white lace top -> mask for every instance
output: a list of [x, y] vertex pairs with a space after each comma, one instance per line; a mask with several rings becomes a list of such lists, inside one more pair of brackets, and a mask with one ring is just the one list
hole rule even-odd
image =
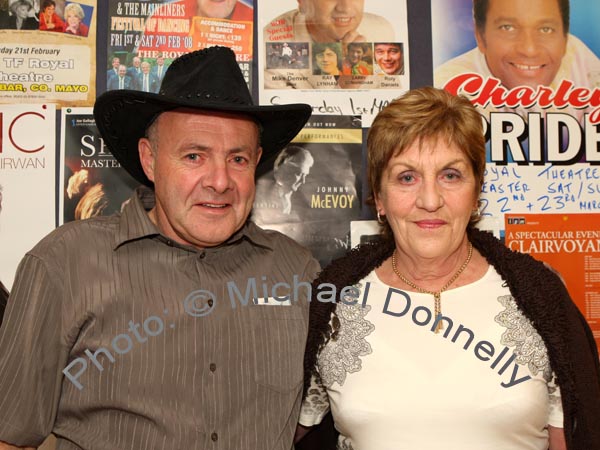
[[336, 338], [329, 341], [318, 356], [319, 381], [313, 377], [308, 395], [302, 407], [300, 424], [309, 426], [319, 423], [330, 407], [339, 432], [338, 450], [422, 450], [435, 449], [478, 450], [507, 449], [544, 450], [548, 448], [547, 424], [563, 428], [563, 417], [559, 390], [555, 384], [544, 343], [530, 322], [523, 316], [498, 273], [491, 266], [485, 276], [474, 283], [444, 292], [441, 297], [444, 329], [437, 334], [433, 332], [433, 295], [401, 291], [383, 284], [373, 271], [358, 284], [360, 294], [357, 306], [337, 305], [337, 314], [340, 325]]

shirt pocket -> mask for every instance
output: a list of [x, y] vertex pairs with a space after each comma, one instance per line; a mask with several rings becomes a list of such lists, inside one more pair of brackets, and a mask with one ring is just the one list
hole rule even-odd
[[249, 314], [253, 323], [252, 330], [252, 338], [254, 349], [254, 373], [256, 383], [279, 392], [287, 392], [297, 388], [303, 378], [303, 357], [307, 334], [307, 323], [299, 305], [283, 306], [249, 305]]

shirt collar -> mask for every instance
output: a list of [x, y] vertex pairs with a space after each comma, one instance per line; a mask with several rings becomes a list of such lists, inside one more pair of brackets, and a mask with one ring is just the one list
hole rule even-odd
[[[116, 249], [122, 245], [135, 240], [159, 236], [163, 236], [158, 228], [150, 219], [148, 213], [155, 205], [155, 197], [154, 192], [151, 188], [144, 186], [139, 186], [135, 191], [123, 209], [119, 223], [118, 230], [113, 249]], [[248, 221], [226, 241], [219, 246], [211, 248], [216, 250], [221, 247], [235, 244], [244, 239], [246, 239], [254, 245], [272, 250], [273, 249], [271, 241], [263, 230], [251, 221]], [[184, 247], [192, 249], [196, 251], [201, 251], [188, 246], [182, 245]]]

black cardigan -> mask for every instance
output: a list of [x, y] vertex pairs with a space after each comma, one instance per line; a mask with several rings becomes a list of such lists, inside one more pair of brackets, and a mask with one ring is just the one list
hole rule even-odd
[[[519, 308], [531, 322], [544, 341], [552, 369], [555, 373], [560, 388], [564, 415], [564, 430], [568, 450], [600, 450], [600, 367], [597, 348], [591, 331], [584, 318], [570, 298], [566, 288], [558, 276], [540, 262], [528, 255], [512, 251], [490, 234], [474, 229], [468, 229], [468, 236], [473, 245], [497, 271], [506, 282]], [[361, 245], [327, 267], [313, 283], [313, 291], [323, 282], [335, 284], [338, 293], [344, 287], [354, 285], [390, 257], [394, 249], [393, 242], [382, 241], [377, 243]], [[318, 350], [326, 343], [331, 333], [329, 323], [336, 304], [313, 301], [310, 306], [310, 325], [304, 361], [304, 393], [306, 393], [311, 375], [315, 373]]]

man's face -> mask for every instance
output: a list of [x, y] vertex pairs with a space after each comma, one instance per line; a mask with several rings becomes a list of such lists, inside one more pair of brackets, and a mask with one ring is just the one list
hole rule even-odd
[[118, 58], [113, 58], [112, 63], [112, 67], [116, 69], [118, 69], [118, 68], [120, 64], [120, 59]]
[[355, 65], [359, 63], [362, 59], [364, 55], [363, 49], [359, 46], [354, 45], [350, 45], [348, 48], [348, 56], [349, 62], [353, 65]]
[[164, 65], [164, 57], [158, 57], [156, 61], [157, 65], [161, 66]]
[[29, 7], [26, 5], [22, 5], [24, 4], [20, 5], [16, 8], [16, 16], [22, 19], [26, 19], [28, 17], [29, 11]]
[[479, 49], [485, 56], [488, 67], [493, 76], [500, 79], [503, 85], [509, 89], [522, 85], [533, 87], [540, 85], [550, 85], [557, 73], [566, 50], [567, 40], [557, 0], [490, 0], [489, 8], [484, 31], [476, 30], [476, 37]]
[[300, 10], [304, 12], [308, 29], [312, 37], [315, 42], [333, 42], [343, 40], [350, 33], [354, 32], [360, 24], [363, 16], [364, 0], [298, 0], [299, 4]]
[[315, 59], [317, 63], [318, 68], [325, 74], [337, 74], [338, 70], [338, 61], [337, 54], [332, 50], [326, 47], [323, 52], [317, 54]]
[[120, 77], [124, 77], [126, 74], [127, 69], [126, 66], [122, 65], [119, 67], [118, 73]]
[[376, 63], [386, 74], [390, 75], [399, 74], [401, 71], [403, 63], [402, 60], [402, 53], [399, 46], [390, 44], [376, 44], [374, 50]]
[[278, 167], [274, 173], [275, 182], [280, 185], [286, 191], [297, 191], [306, 182], [306, 178], [310, 171], [311, 165], [301, 157], [291, 157], [286, 160]]
[[145, 62], [141, 64], [141, 69], [143, 74], [148, 74], [150, 71], [150, 64], [147, 62]]
[[134, 57], [132, 61], [132, 65], [137, 68], [138, 67], [139, 67], [141, 63], [141, 59], [138, 57]]
[[256, 167], [262, 151], [258, 144], [258, 126], [245, 116], [212, 112], [204, 113], [192, 110], [180, 109], [163, 113], [158, 117], [158, 152], [154, 150], [147, 139], [141, 139], [139, 146], [140, 157], [146, 176], [155, 183], [156, 205], [150, 215], [164, 235], [180, 243], [202, 248], [221, 244], [242, 227], [251, 210], [255, 192], [254, 178]]
[[197, 6], [196, 15], [206, 17], [215, 18], [219, 18], [221, 19], [230, 17], [237, 2], [237, 0], [197, 0]]

